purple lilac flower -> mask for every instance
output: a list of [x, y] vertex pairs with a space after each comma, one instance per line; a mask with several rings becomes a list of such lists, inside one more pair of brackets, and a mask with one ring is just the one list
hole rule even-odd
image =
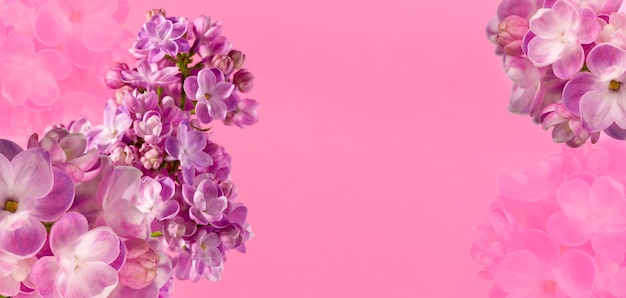
[[189, 183], [195, 176], [195, 170], [201, 170], [213, 164], [213, 162], [209, 154], [203, 151], [207, 143], [206, 137], [203, 133], [196, 131], [190, 129], [185, 123], [181, 123], [178, 128], [176, 136], [172, 136], [167, 139], [165, 143], [166, 152], [173, 158], [180, 161], [180, 163], [183, 168], [183, 173], [185, 180]]
[[221, 190], [210, 180], [206, 179], [200, 182], [197, 188], [184, 183], [182, 192], [184, 200], [190, 205], [189, 212], [189, 217], [197, 223], [201, 225], [207, 225], [222, 220], [224, 214], [223, 214], [227, 207], [227, 198], [221, 194]]
[[197, 76], [191, 76], [186, 79], [184, 83], [184, 89], [188, 97], [197, 101], [196, 112], [198, 119], [204, 123], [208, 123], [215, 119], [220, 120], [224, 120], [228, 111], [228, 107], [224, 101], [231, 95], [235, 87], [232, 83], [226, 82], [223, 74], [219, 69], [214, 68], [210, 69], [204, 69], [199, 72]]
[[259, 106], [258, 102], [253, 99], [245, 99], [240, 101], [234, 111], [228, 113], [224, 123], [228, 125], [235, 125], [243, 129], [246, 126], [250, 126], [258, 122], [258, 114], [257, 110]]
[[156, 110], [158, 106], [158, 97], [156, 93], [152, 90], [142, 93], [135, 89], [131, 92], [128, 92], [123, 96], [122, 103], [127, 109], [131, 115], [133, 119], [142, 119], [143, 115], [147, 112], [152, 110]]
[[175, 23], [159, 14], [155, 14], [149, 21], [144, 24], [143, 29], [139, 34], [139, 40], [135, 46], [136, 49], [141, 52], [148, 52], [148, 62], [155, 63], [160, 61], [167, 55], [174, 57], [179, 53], [184, 52], [188, 52], [190, 47], [188, 41], [183, 37], [187, 30], [187, 24], [183, 23]]
[[119, 142], [128, 129], [131, 127], [132, 121], [129, 115], [123, 112], [120, 112], [109, 103], [105, 107], [103, 124], [94, 127], [89, 134], [94, 136], [93, 142], [100, 147], [101, 152], [107, 152], [115, 143]]
[[150, 63], [146, 58], [138, 62], [137, 71], [131, 70], [121, 72], [121, 77], [123, 81], [135, 87], [147, 89], [155, 89], [156, 86], [167, 86], [175, 83], [179, 80], [178, 76], [179, 72], [178, 68], [173, 66], [165, 67], [160, 67], [156, 64]]

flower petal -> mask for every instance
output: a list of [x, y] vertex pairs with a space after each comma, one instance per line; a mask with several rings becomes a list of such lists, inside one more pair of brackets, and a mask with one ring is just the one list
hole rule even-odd
[[596, 276], [598, 270], [593, 258], [586, 253], [577, 249], [569, 249], [564, 252], [557, 263], [553, 271], [555, 280], [557, 283], [559, 290], [568, 295], [568, 297], [579, 298], [590, 297], [592, 292]]
[[40, 148], [33, 148], [24, 151], [16, 155], [11, 162], [15, 173], [13, 189], [13, 194], [23, 200], [33, 199], [42, 197], [48, 194], [52, 188], [53, 184], [53, 174], [49, 156], [47, 152]]
[[30, 215], [37, 220], [45, 222], [52, 222], [58, 219], [69, 209], [73, 202], [75, 193], [75, 188], [71, 178], [62, 171], [56, 168], [53, 169], [54, 179], [54, 184], [50, 193], [42, 198], [36, 200], [36, 204], [30, 208]]
[[116, 234], [107, 227], [99, 227], [85, 233], [80, 237], [75, 250], [75, 256], [79, 263], [94, 262], [99, 261], [108, 264], [116, 260], [120, 253], [120, 240]]
[[587, 93], [595, 89], [596, 89], [596, 84], [598, 84], [598, 78], [595, 74], [588, 72], [582, 72], [573, 76], [571, 80], [567, 82], [564, 88], [563, 93], [563, 101], [566, 107], [571, 111], [577, 115], [580, 115], [580, 101], [583, 96]]
[[543, 39], [536, 37], [529, 41], [528, 46], [528, 55], [530, 60], [534, 62], [536, 66], [541, 67], [547, 66], [553, 63], [558, 60], [562, 52], [565, 48], [565, 44], [559, 39]]
[[584, 63], [584, 51], [580, 45], [576, 44], [577, 45], [569, 45], [562, 51], [561, 55], [558, 60], [554, 62], [553, 67], [553, 71], [555, 76], [562, 79], [566, 80], [571, 78], [572, 76], [580, 71]]
[[[0, 229], [0, 249], [19, 256], [32, 256], [39, 252], [43, 246], [46, 240], [47, 234], [46, 230], [42, 223], [32, 218], [26, 218], [17, 229], [10, 230], [4, 229]], [[19, 216], [15, 214], [11, 214], [6, 217]], [[3, 222], [8, 218], [4, 218]], [[7, 212], [5, 211], [0, 211], [1, 212]]]
[[115, 289], [119, 281], [117, 271], [107, 264], [100, 262], [88, 262], [76, 267], [76, 268], [72, 274], [68, 276], [62, 275], [64, 278], [59, 280], [59, 285], [64, 296], [65, 297], [108, 297], [111, 292]]
[[87, 233], [88, 229], [88, 223], [86, 218], [82, 214], [74, 212], [69, 212], [56, 222], [53, 225], [50, 232], [50, 247], [53, 253], [57, 256], [61, 256], [65, 253], [73, 253], [73, 251], [65, 251], [71, 249], [83, 234]]

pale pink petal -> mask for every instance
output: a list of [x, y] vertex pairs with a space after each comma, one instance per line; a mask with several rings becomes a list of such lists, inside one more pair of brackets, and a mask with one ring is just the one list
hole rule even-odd
[[542, 278], [544, 274], [542, 267], [535, 255], [528, 251], [515, 251], [504, 256], [499, 262], [494, 265], [493, 270], [494, 278], [497, 286], [507, 292], [511, 292], [523, 290], [530, 291], [531, 293], [538, 290], [542, 282]]
[[589, 222], [582, 220], [566, 216], [563, 212], [558, 212], [551, 215], [546, 222], [546, 231], [562, 244], [569, 246], [577, 246], [586, 243], [592, 235], [594, 231]]
[[34, 33], [38, 40], [46, 46], [53, 47], [60, 45], [71, 33], [71, 26], [65, 12], [54, 2], [46, 2], [40, 6], [39, 11], [34, 24]]
[[30, 279], [37, 289], [38, 292], [44, 297], [55, 297], [56, 292], [55, 287], [57, 277], [61, 272], [57, 262], [56, 258], [52, 256], [47, 256], [41, 258], [32, 266], [30, 274]]
[[216, 119], [220, 120], [224, 120], [226, 116], [227, 110], [226, 104], [223, 101], [219, 100], [209, 100], [210, 112], [211, 116]]
[[83, 21], [81, 28], [81, 38], [85, 48], [91, 51], [101, 51], [110, 49], [120, 42], [122, 38], [122, 30], [118, 22], [110, 17], [105, 19], [94, 19]]
[[71, 61], [66, 57], [56, 50], [50, 49], [44, 49], [36, 53], [34, 60], [34, 64], [41, 70], [52, 75], [55, 79], [60, 80], [67, 78], [71, 74], [72, 68]]
[[30, 97], [33, 88], [31, 79], [25, 79], [27, 76], [25, 72], [21, 71], [7, 71], [7, 67], [0, 61], [0, 73], [4, 73], [0, 78], [0, 96], [9, 102], [14, 105], [23, 105]]
[[540, 67], [547, 66], [553, 63], [559, 59], [562, 53], [565, 48], [565, 44], [560, 39], [543, 39], [536, 37], [529, 41], [528, 48], [528, 56], [536, 65]]
[[118, 276], [117, 271], [107, 264], [99, 262], [88, 262], [76, 267], [73, 273], [65, 280], [60, 280], [60, 285], [65, 286], [63, 292], [65, 297], [72, 297], [76, 298], [81, 297], [107, 297], [114, 289], [118, 283]]
[[590, 297], [592, 292], [597, 271], [597, 267], [594, 261], [589, 255], [582, 251], [575, 249], [571, 249], [564, 252], [553, 270], [555, 281], [557, 282], [559, 290], [573, 298], [583, 298]]
[[603, 256], [608, 258], [617, 259], [621, 258], [626, 251], [626, 228], [616, 228], [608, 227], [599, 231], [595, 237], [591, 240], [593, 249], [598, 255]]
[[564, 181], [557, 193], [557, 202], [565, 214], [569, 217], [584, 219], [588, 217], [591, 211], [591, 204], [589, 196], [590, 186], [585, 181], [578, 179]]
[[[81, 214], [74, 212], [69, 212], [52, 226], [50, 234], [50, 247], [53, 253], [58, 256], [64, 255], [64, 250], [73, 247], [81, 235], [85, 234], [88, 230], [88, 223], [86, 218]], [[65, 252], [69, 254], [74, 252]]]
[[198, 96], [202, 96], [202, 94], [197, 94], [199, 93], [199, 89], [198, 80], [196, 76], [190, 76], [185, 79], [184, 84], [184, 90], [188, 97], [192, 99], [197, 100], [199, 99]]
[[121, 237], [129, 239], [132, 238], [140, 238], [145, 239], [149, 233], [149, 227], [146, 218], [146, 214], [142, 213], [131, 201], [125, 200], [116, 200], [113, 204], [109, 204], [105, 209], [105, 218], [108, 226], [112, 228], [114, 232]]
[[217, 79], [215, 75], [212, 71], [205, 69], [204, 69], [199, 72], [198, 77], [199, 90], [198, 93], [202, 92], [202, 94], [198, 94], [197, 96], [204, 95], [204, 93], [208, 93], [211, 89], [217, 82]]
[[588, 67], [591, 72], [598, 75], [605, 73], [609, 69], [615, 66], [626, 66], [626, 51], [625, 51], [610, 44], [602, 44], [595, 47], [591, 50], [589, 54], [586, 62]]
[[567, 47], [563, 50], [559, 59], [553, 63], [553, 71], [556, 77], [566, 80], [571, 78], [572, 76], [580, 71], [583, 65], [584, 61], [584, 51], [580, 45], [576, 44]]
[[142, 175], [141, 171], [133, 167], [115, 167], [112, 179], [107, 188], [107, 192], [104, 196], [105, 200], [103, 202], [104, 205], [114, 204], [120, 200], [129, 200], [137, 195], [140, 185]]
[[101, 18], [110, 16], [115, 13], [118, 9], [118, 0], [91, 0], [89, 1], [77, 1], [76, 5], [79, 10], [92, 18]]
[[50, 193], [41, 199], [36, 200], [36, 204], [30, 210], [30, 215], [37, 220], [44, 222], [53, 222], [60, 218], [68, 210], [72, 203], [74, 198], [75, 190], [73, 183], [70, 177], [60, 170], [56, 168], [53, 168], [54, 178], [54, 185]]
[[624, 197], [624, 190], [622, 184], [607, 176], [601, 176], [596, 179], [591, 187], [589, 194], [592, 212], [597, 216], [602, 217], [603, 219], [615, 224], [620, 223], [626, 224], [626, 200]]
[[13, 56], [24, 58], [25, 57], [29, 57], [35, 54], [35, 46], [32, 40], [22, 35], [17, 34], [13, 34], [4, 42], [0, 44], [0, 57]]
[[594, 12], [589, 9], [582, 9], [580, 24], [576, 33], [578, 37], [580, 44], [589, 44], [595, 41], [598, 37], [601, 29], [601, 25], [599, 19]]
[[42, 149], [38, 148], [33, 148], [24, 151], [16, 155], [11, 162], [13, 166], [15, 175], [13, 190], [14, 194], [25, 200], [39, 198], [49, 193], [53, 185], [53, 174], [48, 153]]
[[613, 100], [608, 100], [605, 92], [590, 91], [581, 98], [580, 105], [580, 109], [581, 117], [588, 127], [592, 132], [599, 131], [606, 129], [614, 122], [611, 111], [613, 107]]
[[108, 264], [114, 261], [119, 256], [120, 252], [119, 248], [120, 246], [118, 236], [106, 227], [100, 227], [89, 231], [81, 236], [75, 251], [75, 256], [80, 263], [92, 262], [99, 261]]
[[577, 115], [580, 115], [580, 101], [583, 96], [590, 91], [595, 89], [596, 84], [598, 84], [598, 80], [597, 76], [589, 72], [582, 72], [573, 76], [573, 77], [565, 86], [563, 92], [563, 101], [566, 107]]
[[[42, 248], [46, 240], [47, 234], [46, 230], [42, 223], [32, 218], [26, 218], [21, 224], [19, 228], [11, 230], [4, 229], [0, 229], [0, 249], [19, 256], [33, 256]], [[17, 216], [17, 215], [10, 214], [8, 217]], [[3, 225], [6, 221], [2, 221]], [[0, 211], [1, 212], [7, 212], [5, 211]]]
[[6, 276], [0, 276], [0, 295], [4, 296], [5, 297], [13, 297], [17, 295], [19, 293], [20, 289], [21, 282], [14, 279], [12, 275], [10, 274]]
[[73, 64], [79, 67], [87, 69], [93, 69], [97, 68], [102, 67], [109, 64], [107, 57], [108, 57], [109, 53], [104, 51], [92, 51], [86, 48], [82, 42], [79, 36], [75, 35], [70, 35], [66, 40], [64, 44], [64, 50], [67, 55], [72, 59]]
[[0, 195], [2, 198], [6, 198], [13, 186], [14, 176], [14, 171], [12, 166], [10, 162], [4, 155], [0, 155], [0, 169], [2, 169], [0, 172]]
[[548, 265], [555, 263], [559, 256], [558, 244], [543, 231], [535, 229], [523, 229], [515, 233], [509, 243], [508, 248], [509, 251], [526, 251], [531, 252], [540, 263]]
[[559, 26], [562, 22], [559, 15], [555, 10], [547, 9], [543, 9], [538, 12], [529, 22], [529, 29], [538, 37], [544, 39], [553, 39], [561, 37], [561, 31]]
[[59, 87], [57, 81], [49, 74], [42, 71], [36, 71], [30, 74], [33, 84], [33, 88], [30, 99], [32, 103], [36, 105], [43, 106], [49, 106], [53, 104], [59, 97], [60, 92]]

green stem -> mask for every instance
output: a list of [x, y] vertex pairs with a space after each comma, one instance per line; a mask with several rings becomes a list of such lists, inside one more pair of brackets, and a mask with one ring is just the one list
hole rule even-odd
[[151, 237], [159, 237], [163, 236], [163, 233], [160, 231], [156, 231], [151, 233]]

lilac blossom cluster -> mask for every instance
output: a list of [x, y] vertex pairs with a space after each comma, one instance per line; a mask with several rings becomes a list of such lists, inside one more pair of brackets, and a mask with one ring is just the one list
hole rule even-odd
[[225, 125], [248, 126], [257, 122], [257, 102], [242, 95], [252, 89], [254, 76], [243, 67], [245, 56], [231, 45], [221, 33], [221, 24], [204, 15], [192, 21], [181, 17], [166, 17], [162, 10], [151, 11], [131, 50], [138, 61], [135, 67], [118, 63], [105, 76], [106, 85], [117, 90], [117, 96], [106, 103], [103, 124], [93, 125], [84, 117], [65, 125], [52, 126], [41, 139], [36, 133], [30, 137], [26, 151], [9, 140], [0, 140], [0, 295], [14, 297], [169, 297], [173, 279], [198, 281], [203, 278], [214, 281], [221, 279], [227, 250], [246, 252], [245, 244], [253, 235], [247, 220], [247, 208], [237, 200], [238, 191], [230, 178], [231, 156], [218, 144], [209, 139], [207, 126], [220, 119]]
[[548, 156], [529, 170], [503, 172], [498, 178], [498, 194], [487, 217], [488, 222], [475, 228], [471, 256], [484, 269], [479, 273], [482, 278], [494, 281], [489, 297], [493, 298], [516, 297], [552, 297], [613, 298], [626, 297], [626, 170], [623, 166], [626, 161], [626, 143], [612, 139], [605, 139], [595, 144], [586, 144], [578, 148], [563, 147], [561, 152]]
[[540, 123], [545, 130], [552, 129], [552, 137], [555, 142], [564, 143], [572, 147], [579, 147], [587, 141], [597, 142], [602, 131], [614, 139], [626, 139], [626, 88], [620, 86], [626, 82], [626, 14], [618, 12], [623, 0], [503, 0], [498, 7], [497, 14], [487, 28], [488, 37], [497, 45], [496, 53], [502, 57], [506, 74], [514, 83], [509, 105], [510, 112], [530, 115], [535, 123]]

